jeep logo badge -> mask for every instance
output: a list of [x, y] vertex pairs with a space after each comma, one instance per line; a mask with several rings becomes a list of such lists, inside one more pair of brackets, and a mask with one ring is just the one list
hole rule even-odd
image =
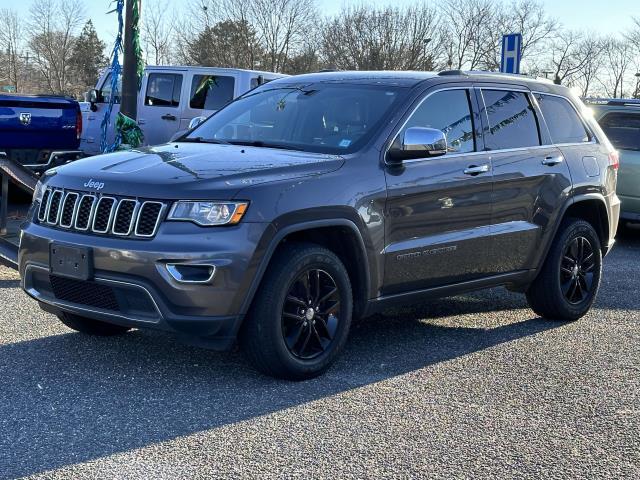
[[91, 178], [88, 182], [84, 183], [84, 187], [88, 188], [92, 188], [98, 191], [102, 189], [102, 187], [103, 189], [105, 184], [102, 182], [95, 181]]
[[27, 112], [23, 112], [19, 114], [19, 119], [21, 124], [25, 126], [26, 126], [30, 125], [31, 121], [31, 113]]

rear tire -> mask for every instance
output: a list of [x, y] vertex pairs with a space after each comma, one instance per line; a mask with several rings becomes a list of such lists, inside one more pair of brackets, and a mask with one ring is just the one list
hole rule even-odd
[[292, 380], [300, 380], [312, 378], [321, 374], [329, 368], [341, 351], [346, 341], [351, 322], [353, 303], [352, 291], [347, 270], [337, 256], [328, 249], [310, 243], [293, 243], [281, 247], [271, 262], [240, 333], [240, 345], [250, 363], [259, 371], [270, 376]]
[[599, 238], [592, 225], [583, 220], [570, 218], [563, 221], [540, 272], [526, 292], [528, 303], [535, 313], [548, 320], [574, 321], [585, 315], [591, 307], [597, 295], [601, 279], [602, 267], [602, 251]]
[[57, 316], [62, 323], [71, 329], [84, 334], [99, 336], [111, 336], [123, 334], [130, 330], [132, 328], [112, 324], [65, 312], [64, 312]]

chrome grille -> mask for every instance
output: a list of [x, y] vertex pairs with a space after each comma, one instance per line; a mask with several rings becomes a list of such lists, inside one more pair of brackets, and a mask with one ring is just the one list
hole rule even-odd
[[42, 222], [45, 221], [47, 212], [48, 202], [50, 198], [51, 190], [47, 189], [44, 193], [43, 196], [42, 201], [39, 207], [38, 212], [38, 220]]
[[83, 195], [81, 198], [76, 217], [75, 222], [75, 229], [83, 231], [87, 230], [89, 227], [92, 215], [94, 205], [96, 201], [96, 197], [93, 195]]
[[72, 226], [76, 209], [77, 201], [78, 203], [79, 194], [74, 192], [67, 192], [64, 198], [62, 205], [62, 211], [59, 223], [61, 227], [68, 228]]
[[154, 236], [166, 210], [166, 204], [158, 201], [139, 201], [133, 198], [117, 198], [110, 196], [101, 196], [79, 192], [58, 190], [49, 188], [43, 193], [42, 202], [37, 211], [37, 220], [41, 223], [45, 223], [51, 226], [72, 230], [103, 235], [114, 235], [124, 237], [150, 238]]
[[59, 221], [60, 206], [63, 194], [63, 191], [59, 190], [56, 190], [51, 193], [50, 198], [48, 204], [46, 217], [49, 224], [55, 224]]
[[137, 236], [148, 237], [155, 235], [164, 207], [163, 203], [151, 201], [147, 201], [142, 204], [136, 224], [135, 233]]
[[123, 199], [118, 205], [115, 215], [115, 221], [113, 227], [113, 233], [116, 235], [129, 235], [132, 229], [137, 206], [139, 204], [135, 200]]
[[116, 206], [116, 199], [112, 197], [101, 197], [98, 201], [95, 212], [92, 225], [92, 231], [98, 233], [107, 233], [109, 230]]

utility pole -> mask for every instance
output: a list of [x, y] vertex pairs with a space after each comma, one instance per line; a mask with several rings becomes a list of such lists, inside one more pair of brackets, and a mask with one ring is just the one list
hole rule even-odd
[[134, 3], [140, 0], [125, 0], [125, 15], [123, 47], [124, 56], [123, 63], [122, 82], [121, 105], [120, 109], [123, 114], [137, 121], [137, 100], [138, 92], [137, 61], [134, 47], [133, 22], [133, 13]]

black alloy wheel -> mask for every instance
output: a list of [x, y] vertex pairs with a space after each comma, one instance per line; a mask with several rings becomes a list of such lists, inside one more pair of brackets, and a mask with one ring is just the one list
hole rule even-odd
[[560, 273], [560, 281], [563, 294], [567, 301], [573, 305], [580, 304], [590, 297], [594, 286], [595, 266], [596, 268], [595, 256], [593, 247], [587, 238], [583, 236], [577, 236], [566, 246], [561, 260]]
[[330, 274], [323, 270], [315, 268], [307, 270], [297, 277], [290, 287], [285, 300], [282, 313], [282, 331], [285, 343], [291, 354], [298, 358], [306, 360], [316, 358], [328, 349], [334, 339], [340, 321], [339, 317], [340, 297], [339, 289]]

